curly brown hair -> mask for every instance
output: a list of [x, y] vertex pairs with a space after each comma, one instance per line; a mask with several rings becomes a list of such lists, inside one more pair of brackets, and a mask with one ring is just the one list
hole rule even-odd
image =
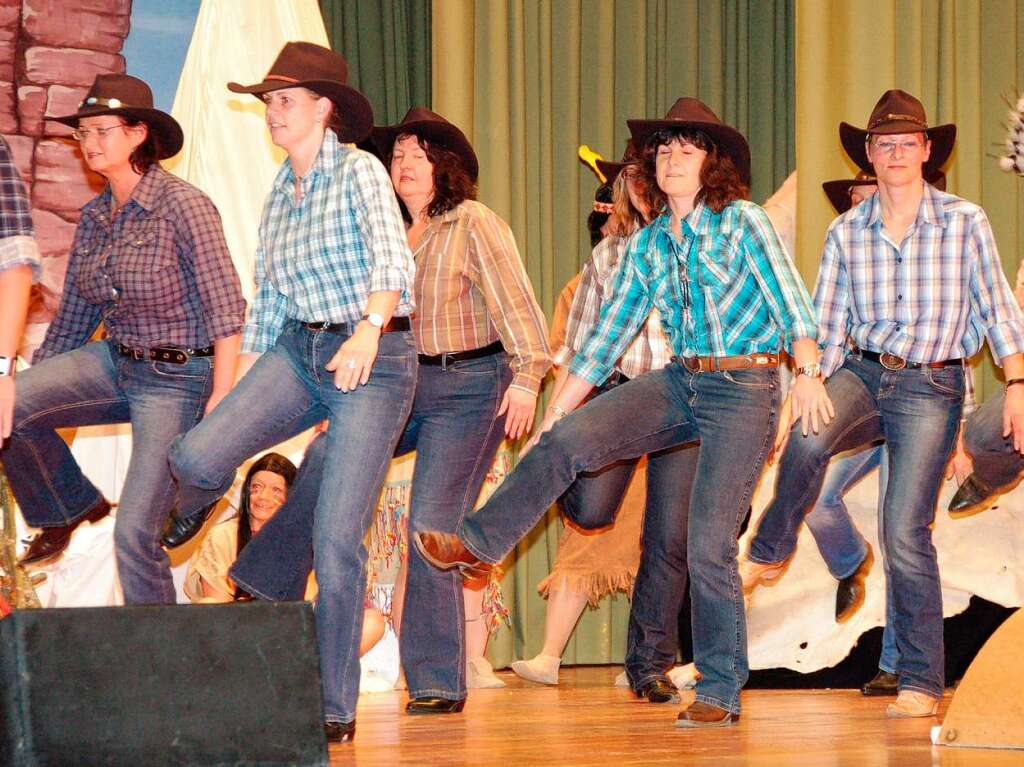
[[659, 147], [677, 141], [691, 144], [708, 153], [700, 170], [701, 187], [696, 196], [696, 202], [704, 204], [716, 213], [720, 213], [730, 203], [739, 199], [749, 199], [749, 188], [743, 181], [731, 157], [726, 152], [720, 152], [716, 143], [705, 132], [686, 128], [669, 128], [652, 133], [641, 152], [641, 168], [647, 187], [647, 196], [653, 212], [661, 212], [667, 204], [667, 197], [657, 184], [656, 175], [656, 156]]
[[[391, 148], [385, 153], [384, 162], [386, 168], [390, 171], [394, 144], [408, 137], [414, 137], [419, 145], [425, 152], [429, 161], [433, 166], [433, 179], [434, 191], [426, 210], [428, 217], [439, 216], [455, 208], [466, 200], [475, 200], [477, 196], [477, 184], [471, 178], [460, 156], [442, 145], [431, 142], [426, 138], [415, 133], [403, 133], [396, 136]], [[412, 219], [404, 203], [398, 198], [399, 204], [403, 217], [407, 223], [411, 223]]]

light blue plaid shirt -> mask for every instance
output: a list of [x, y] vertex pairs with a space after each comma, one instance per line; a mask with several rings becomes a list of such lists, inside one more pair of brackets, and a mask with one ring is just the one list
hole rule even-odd
[[823, 375], [829, 376], [841, 366], [846, 356], [848, 336], [863, 350], [892, 353], [913, 362], [932, 362], [974, 356], [987, 334], [995, 360], [1024, 351], [1024, 318], [1004, 274], [988, 220], [981, 207], [924, 183], [924, 193], [916, 220], [911, 224], [900, 246], [895, 245], [884, 230], [878, 193], [833, 221], [827, 234], [815, 294], [815, 305], [820, 315]]
[[808, 292], [763, 208], [748, 201], [735, 201], [717, 214], [700, 203], [682, 223], [682, 238], [678, 241], [671, 232], [668, 212], [633, 236], [612, 292], [615, 298], [603, 305], [598, 323], [570, 365], [570, 371], [596, 385], [605, 380], [653, 307], [659, 309], [663, 329], [675, 356], [729, 356], [777, 351], [798, 338], [818, 336]]
[[369, 293], [380, 291], [401, 291], [401, 297], [394, 316], [407, 316], [414, 310], [412, 291], [415, 268], [392, 185], [383, 165], [369, 153], [341, 145], [332, 131], [328, 131], [309, 173], [302, 180], [303, 199], [296, 205], [294, 190], [295, 175], [287, 159], [275, 179], [263, 211], [255, 272], [257, 290], [243, 336], [243, 352], [264, 352], [273, 345], [287, 320], [340, 323], [358, 321], [364, 313]]

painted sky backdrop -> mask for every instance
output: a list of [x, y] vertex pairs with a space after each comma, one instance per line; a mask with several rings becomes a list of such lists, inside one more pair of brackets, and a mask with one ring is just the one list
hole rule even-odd
[[167, 112], [171, 111], [180, 76], [200, 6], [202, 0], [133, 0], [129, 35], [123, 50], [126, 60], [127, 73], [144, 79], [152, 88], [156, 107]]

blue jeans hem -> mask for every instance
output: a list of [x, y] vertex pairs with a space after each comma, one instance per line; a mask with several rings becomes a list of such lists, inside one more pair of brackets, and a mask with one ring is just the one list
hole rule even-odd
[[434, 689], [429, 688], [427, 689], [408, 690], [408, 694], [410, 699], [425, 697], [437, 697], [452, 701], [463, 700], [468, 696], [465, 690], [460, 694], [448, 690]]
[[726, 710], [733, 714], [740, 714], [740, 707], [738, 703], [734, 705], [730, 705], [715, 697], [698, 693], [695, 698], [696, 701], [707, 703], [721, 709]]

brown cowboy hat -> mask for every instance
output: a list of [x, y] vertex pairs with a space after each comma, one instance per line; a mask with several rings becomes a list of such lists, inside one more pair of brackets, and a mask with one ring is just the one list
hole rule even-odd
[[[864, 171], [860, 171], [854, 179], [842, 179], [823, 182], [822, 187], [836, 212], [841, 215], [852, 207], [851, 192], [853, 186], [865, 186], [876, 185], [877, 181], [874, 176]], [[925, 179], [933, 186], [940, 191], [946, 191], [946, 177], [942, 171], [936, 171]]]
[[632, 140], [628, 140], [620, 162], [614, 162], [601, 159], [596, 159], [596, 164], [599, 170], [605, 177], [607, 185], [612, 185], [621, 171], [628, 165], [640, 162], [640, 155], [636, 150]]
[[262, 82], [247, 86], [231, 81], [227, 86], [232, 92], [253, 94], [258, 97], [265, 93], [286, 88], [303, 87], [331, 100], [337, 108], [343, 127], [339, 140], [349, 143], [357, 143], [368, 135], [373, 125], [373, 114], [371, 105], [363, 94], [347, 84], [348, 65], [345, 59], [341, 54], [319, 45], [306, 42], [287, 42], [279, 53]]
[[110, 115], [115, 115], [144, 122], [158, 138], [160, 151], [157, 159], [166, 159], [178, 153], [183, 145], [183, 133], [181, 127], [171, 115], [154, 108], [152, 92], [149, 86], [142, 80], [132, 76], [121, 74], [98, 74], [75, 114], [43, 118], [77, 128], [80, 118]]
[[397, 125], [373, 127], [372, 138], [383, 158], [390, 155], [395, 141], [399, 135], [410, 134], [422, 137], [433, 143], [448, 149], [459, 157], [472, 181], [476, 182], [479, 172], [478, 159], [472, 146], [462, 131], [440, 115], [422, 106], [411, 107]]
[[861, 129], [844, 122], [839, 125], [840, 140], [849, 157], [863, 170], [873, 174], [874, 169], [867, 156], [865, 142], [869, 135], [903, 134], [923, 132], [932, 143], [930, 158], [923, 166], [925, 177], [933, 176], [948, 159], [954, 147], [956, 136], [956, 126], [952, 123], [929, 128], [924, 107], [918, 99], [902, 90], [889, 90], [883, 94], [872, 111], [866, 129]]
[[737, 130], [723, 123], [711, 109], [698, 99], [689, 97], [682, 97], [677, 100], [669, 110], [664, 119], [636, 119], [626, 120], [631, 133], [633, 142], [636, 147], [644, 147], [653, 134], [661, 130], [682, 128], [698, 130], [708, 135], [719, 147], [731, 157], [744, 183], [749, 186], [751, 178], [750, 173], [750, 150], [745, 137]]

